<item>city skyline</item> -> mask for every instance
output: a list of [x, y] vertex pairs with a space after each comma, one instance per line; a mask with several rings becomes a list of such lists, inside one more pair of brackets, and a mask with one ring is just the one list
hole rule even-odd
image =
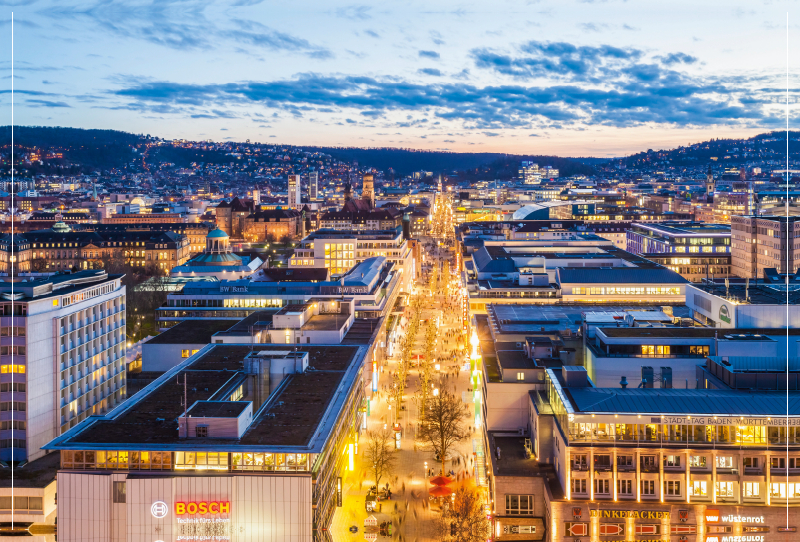
[[[273, 142], [300, 145], [390, 146], [437, 150], [595, 156], [615, 156], [652, 148], [669, 148], [715, 137], [746, 137], [785, 126], [786, 44], [786, 6], [782, 1], [758, 7], [742, 2], [721, 7], [711, 4], [629, 5], [625, 2], [507, 3], [490, 9], [479, 3], [440, 2], [436, 4], [374, 5], [295, 3], [291, 9], [246, 0], [215, 5], [209, 2], [144, 2], [80, 3], [65, 7], [47, 1], [7, 2], [0, 24], [8, 30], [12, 10], [15, 18], [14, 124], [108, 128], [175, 138]], [[10, 31], [1, 49], [3, 124], [10, 124]]]

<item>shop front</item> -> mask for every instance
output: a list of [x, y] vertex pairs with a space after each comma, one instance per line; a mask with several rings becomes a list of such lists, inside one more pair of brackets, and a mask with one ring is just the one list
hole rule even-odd
[[550, 540], [581, 541], [680, 542], [760, 542], [800, 540], [796, 531], [800, 523], [800, 508], [789, 507], [787, 524], [787, 508], [782, 506], [743, 506], [684, 503], [592, 502], [582, 501], [556, 501], [550, 503]]

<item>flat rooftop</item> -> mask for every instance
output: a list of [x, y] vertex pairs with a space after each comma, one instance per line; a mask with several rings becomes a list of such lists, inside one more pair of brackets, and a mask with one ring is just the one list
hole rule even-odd
[[[698, 389], [674, 389], [654, 388], [650, 389], [571, 387], [565, 387], [564, 390], [570, 399], [576, 412], [593, 413], [606, 413], [685, 416], [689, 415], [726, 416], [787, 416], [787, 391], [704, 390]], [[790, 416], [800, 416], [800, 392], [788, 392], [788, 411]]]
[[[720, 339], [737, 340], [740, 335], [747, 336], [748, 334], [752, 336], [760, 335], [765, 337], [779, 335], [786, 336], [787, 328], [780, 328], [770, 329], [766, 328], [756, 329], [740, 328], [734, 329], [691, 327], [686, 328], [670, 327], [656, 328], [602, 327], [597, 329], [609, 338], [677, 338], [712, 338], [716, 337]], [[788, 330], [789, 335], [800, 335], [800, 329], [793, 328]]]
[[333, 331], [341, 329], [349, 317], [349, 315], [333, 314], [321, 314], [312, 316], [303, 326], [303, 330], [308, 331]]
[[[489, 304], [486, 309], [496, 333], [519, 334], [525, 334], [530, 335], [542, 332], [542, 327], [546, 333], [569, 329], [573, 333], [581, 327], [584, 313], [600, 314], [606, 312], [612, 315], [642, 311], [642, 306], [624, 305], [567, 305]], [[673, 316], [691, 318], [691, 309], [685, 306], [674, 306]], [[662, 305], [654, 305], [646, 308], [655, 311], [662, 311]]]
[[147, 341], [148, 344], [207, 344], [211, 343], [211, 337], [216, 333], [229, 330], [232, 324], [230, 320], [197, 320], [195, 321], [183, 321]]
[[[188, 405], [210, 400], [221, 389], [245, 376], [243, 359], [253, 351], [286, 351], [288, 345], [208, 345], [199, 353], [171, 371], [105, 416], [91, 417], [48, 445], [48, 449], [114, 449], [120, 447], [133, 449], [174, 450], [201, 448], [211, 451], [236, 451], [245, 446], [254, 451], [258, 446], [321, 448], [338, 416], [324, 416], [330, 408], [341, 407], [360, 370], [359, 362], [363, 357], [366, 345], [354, 346], [291, 345], [293, 353], [309, 353], [309, 367], [306, 372], [288, 375], [254, 416], [253, 421], [241, 439], [195, 438], [182, 440], [178, 435], [178, 419], [183, 413], [182, 400], [186, 392]], [[246, 400], [218, 407], [218, 412], [239, 408]], [[214, 405], [198, 407], [214, 411]], [[184, 374], [187, 380], [186, 389], [183, 384]]]
[[[744, 278], [739, 281], [729, 279], [729, 285], [727, 289], [724, 283], [712, 283], [708, 281], [700, 283], [692, 283], [691, 285], [707, 293], [724, 299], [731, 298], [740, 304], [761, 305], [787, 305], [786, 287], [784, 282], [770, 283], [765, 284], [761, 278], [757, 281], [750, 280], [749, 285], [744, 284]], [[795, 305], [800, 303], [800, 284], [793, 280], [789, 286], [789, 304]]]
[[[13, 469], [14, 483], [14, 488], [43, 488], [55, 482], [57, 472], [60, 467], [60, 453], [49, 453], [43, 457]], [[5, 488], [11, 487], [11, 467], [0, 467], [0, 487]]]
[[245, 401], [204, 401], [193, 404], [189, 409], [187, 415], [193, 417], [228, 418], [234, 418], [239, 416], [246, 408], [249, 402]]

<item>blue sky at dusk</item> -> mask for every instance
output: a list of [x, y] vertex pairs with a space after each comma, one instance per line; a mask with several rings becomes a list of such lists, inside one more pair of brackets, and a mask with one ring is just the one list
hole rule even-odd
[[[643, 149], [671, 147], [713, 137], [747, 136], [785, 126], [786, 12], [800, 4], [784, 2], [632, 1], [505, 1], [483, 2], [418, 1], [375, 3], [221, 1], [132, 1], [64, 2], [18, 0], [0, 3], [0, 69], [3, 124], [10, 123], [11, 51], [10, 14], [15, 12], [15, 124], [117, 129], [172, 138], [255, 141], [303, 145], [393, 146], [432, 149], [596, 156], [618, 155]], [[799, 9], [789, 35], [800, 52]], [[799, 79], [792, 77], [791, 88], [796, 96]], [[792, 59], [789, 67], [796, 73], [800, 61]]]

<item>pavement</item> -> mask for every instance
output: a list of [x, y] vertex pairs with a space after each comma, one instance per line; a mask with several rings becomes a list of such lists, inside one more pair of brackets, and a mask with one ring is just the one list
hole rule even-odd
[[[417, 410], [412, 398], [418, 386], [418, 371], [412, 368], [409, 378], [404, 403], [405, 409], [400, 419], [403, 431], [394, 470], [389, 480], [383, 478], [380, 486], [389, 481], [392, 494], [391, 500], [381, 501], [381, 511], [370, 514], [365, 511], [365, 500], [369, 487], [375, 485], [368, 468], [362, 461], [366, 437], [361, 436], [353, 470], [343, 477], [343, 506], [337, 509], [330, 528], [330, 533], [334, 542], [354, 542], [371, 538], [365, 538], [364, 520], [374, 515], [378, 522], [391, 521], [393, 525], [393, 539], [421, 542], [437, 540], [436, 525], [439, 514], [436, 502], [429, 500], [427, 491], [431, 486], [427, 483], [426, 466], [435, 470], [434, 475], [439, 473], [440, 467], [432, 452], [422, 449], [422, 443], [415, 441]], [[391, 427], [393, 416], [388, 404], [386, 390], [390, 384], [390, 372], [396, 370], [397, 357], [390, 359], [381, 369], [378, 389], [371, 401], [367, 430]], [[445, 296], [437, 295], [423, 303], [421, 320], [444, 313], [444, 321], [440, 327], [436, 356], [445, 356], [447, 351], [457, 348], [455, 338], [445, 342], [444, 336], [447, 331], [460, 329], [459, 311], [445, 309]], [[474, 432], [472, 438], [458, 444], [447, 464], [447, 471], [453, 470], [458, 478], [472, 477], [474, 468], [473, 439], [480, 441], [480, 435]], [[457, 355], [457, 361], [440, 367], [444, 384], [459, 397], [470, 388], [468, 371], [456, 369], [458, 365], [463, 366], [464, 358]], [[425, 325], [421, 323], [415, 341], [414, 354], [423, 353], [425, 338]], [[452, 251], [436, 250], [444, 257], [452, 256]], [[451, 278], [458, 281], [459, 273], [452, 273]], [[356, 533], [349, 531], [352, 526], [359, 527]], [[467, 418], [464, 423], [471, 423], [471, 419]], [[389, 540], [387, 536], [377, 540]], [[463, 394], [468, 399], [472, 394]]]

